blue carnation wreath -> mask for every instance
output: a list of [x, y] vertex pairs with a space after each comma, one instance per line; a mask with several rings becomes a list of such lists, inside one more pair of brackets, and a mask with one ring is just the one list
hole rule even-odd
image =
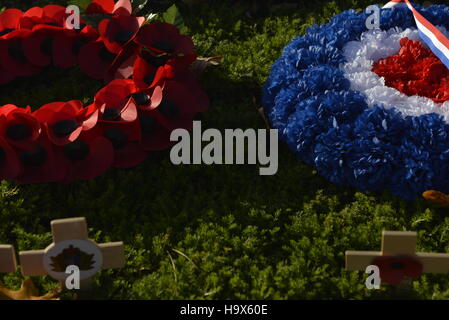
[[[449, 193], [449, 125], [440, 114], [430, 113], [417, 116], [405, 116], [394, 108], [386, 108], [381, 104], [369, 107], [364, 93], [350, 89], [352, 85], [338, 66], [347, 62], [343, 53], [343, 47], [350, 41], [358, 41], [366, 30], [367, 13], [350, 10], [337, 15], [326, 25], [310, 27], [304, 36], [297, 37], [283, 49], [283, 54], [273, 65], [263, 91], [262, 103], [272, 127], [279, 130], [279, 137], [305, 162], [315, 167], [319, 173], [337, 185], [354, 187], [364, 191], [372, 191], [388, 189], [391, 193], [407, 199], [415, 199], [425, 190], [434, 189]], [[385, 31], [395, 27], [416, 28], [413, 16], [407, 8], [380, 9], [380, 28]], [[416, 9], [433, 24], [449, 28], [449, 6], [435, 5], [426, 8], [416, 5]]]

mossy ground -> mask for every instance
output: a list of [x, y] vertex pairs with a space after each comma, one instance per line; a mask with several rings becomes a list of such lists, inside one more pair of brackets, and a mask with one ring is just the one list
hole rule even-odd
[[[413, 230], [419, 233], [418, 251], [445, 252], [449, 251], [449, 218], [447, 211], [433, 207], [423, 200], [407, 202], [385, 193], [360, 193], [355, 190], [336, 187], [319, 176], [313, 169], [297, 160], [285, 146], [280, 146], [279, 171], [275, 176], [259, 176], [257, 166], [175, 166], [171, 164], [168, 151], [155, 154], [141, 165], [130, 170], [113, 170], [94, 180], [66, 185], [54, 184], [17, 185], [4, 181], [0, 184], [0, 243], [14, 244], [17, 250], [43, 249], [51, 242], [50, 220], [85, 215], [90, 228], [90, 236], [98, 242], [123, 240], [126, 245], [126, 266], [119, 270], [103, 271], [95, 280], [93, 299], [329, 299], [402, 298], [445, 299], [449, 297], [449, 277], [445, 275], [424, 275], [407, 288], [384, 287], [380, 290], [368, 291], [364, 285], [365, 273], [344, 271], [344, 250], [379, 250], [381, 230]], [[264, 124], [253, 103], [257, 101], [271, 65], [289, 41], [312, 24], [325, 22], [343, 9], [367, 7], [369, 1], [333, 1], [315, 5], [302, 5], [293, 9], [280, 6], [265, 7], [255, 11], [250, 18], [246, 13], [249, 5], [238, 3], [230, 10], [229, 4], [205, 3], [183, 10], [188, 32], [194, 38], [199, 56], [223, 55], [221, 66], [207, 69], [202, 82], [211, 99], [211, 108], [203, 114], [203, 128], [263, 128]], [[0, 105], [11, 103], [36, 107], [54, 100], [83, 99], [86, 103], [102, 84], [86, 78], [75, 70], [50, 70], [37, 77], [0, 88]], [[58, 285], [50, 277], [35, 277], [34, 281], [42, 292]], [[19, 273], [0, 276], [9, 287], [18, 288], [23, 277]], [[26, 6], [23, 1], [13, 0], [9, 4]]]

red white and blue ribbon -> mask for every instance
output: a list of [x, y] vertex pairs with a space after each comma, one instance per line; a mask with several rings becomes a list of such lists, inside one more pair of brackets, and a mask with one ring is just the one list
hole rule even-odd
[[420, 35], [422, 39], [429, 47], [436, 56], [445, 64], [448, 69], [449, 67], [449, 39], [444, 36], [437, 28], [418, 12], [413, 6], [409, 0], [392, 0], [382, 8], [392, 8], [399, 5], [406, 5], [412, 12], [419, 31]]

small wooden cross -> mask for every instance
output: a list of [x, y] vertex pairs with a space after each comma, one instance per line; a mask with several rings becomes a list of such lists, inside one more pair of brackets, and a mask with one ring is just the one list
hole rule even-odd
[[10, 245], [0, 245], [0, 273], [12, 273], [16, 272], [17, 267], [15, 251], [14, 252], [14, 247]]
[[[62, 282], [65, 277], [65, 270], [54, 270], [55, 261], [76, 265], [81, 268], [79, 264], [81, 253], [86, 257], [92, 257], [91, 261], [90, 270], [85, 272], [84, 276], [81, 277], [81, 290], [90, 288], [90, 278], [100, 269], [122, 268], [125, 262], [124, 255], [124, 247], [122, 242], [115, 242], [111, 243], [97, 244], [88, 238], [88, 232], [86, 220], [84, 217], [54, 220], [51, 223], [53, 243], [44, 250], [21, 251], [19, 254], [22, 273], [25, 276], [30, 276], [49, 275]], [[91, 252], [84, 252], [86, 247]], [[73, 254], [67, 254], [67, 252], [76, 252]]]
[[346, 251], [346, 270], [365, 270], [368, 265], [371, 265], [374, 259], [381, 256], [388, 255], [394, 256], [397, 255], [409, 255], [418, 259], [423, 266], [423, 273], [449, 273], [449, 254], [443, 253], [416, 253], [417, 236], [417, 232], [386, 231], [383, 231], [382, 236], [382, 246], [381, 251]]

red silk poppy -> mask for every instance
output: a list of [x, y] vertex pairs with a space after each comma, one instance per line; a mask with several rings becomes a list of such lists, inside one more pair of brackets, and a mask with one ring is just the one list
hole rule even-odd
[[180, 33], [177, 27], [171, 24], [163, 22], [153, 22], [143, 26], [139, 31], [136, 37], [135, 41], [141, 45], [157, 53], [161, 54], [163, 53], [173, 55], [187, 55], [194, 52], [194, 45], [191, 38]]
[[79, 64], [82, 71], [89, 76], [95, 79], [103, 79], [106, 75], [109, 68], [111, 64], [115, 59], [116, 55], [109, 51], [101, 41], [91, 42], [81, 47], [79, 55]]
[[78, 62], [78, 57], [83, 46], [90, 42], [98, 40], [98, 32], [90, 27], [88, 26], [79, 31], [77, 30], [65, 30], [64, 32], [55, 34], [53, 40], [53, 45], [52, 49], [53, 55], [53, 62], [56, 67], [61, 67], [65, 68], [75, 66]]
[[10, 145], [22, 148], [27, 148], [33, 145], [40, 135], [41, 131], [41, 126], [39, 122], [32, 114], [30, 107], [24, 108], [20, 108], [14, 105], [6, 105], [1, 107], [0, 108], [0, 134], [7, 140]]
[[20, 20], [23, 14], [24, 13], [20, 10], [16, 9], [7, 9], [0, 13], [0, 39], [2, 39], [5, 35], [10, 33], [14, 31], [19, 28], [20, 24]]
[[128, 42], [132, 41], [136, 34], [139, 29], [145, 20], [143, 17], [123, 16], [115, 16], [109, 19], [105, 19], [101, 21], [98, 28], [100, 36], [108, 50], [113, 53], [118, 54]]
[[60, 27], [62, 28], [65, 24], [65, 20], [68, 15], [65, 7], [57, 5], [48, 5], [44, 7], [34, 7], [26, 11], [23, 15], [20, 20], [20, 27], [26, 29], [32, 29], [39, 25], [40, 28], [53, 27]]
[[162, 83], [163, 80], [172, 78], [174, 75], [171, 65], [165, 65], [157, 67], [148, 63], [148, 62], [139, 56], [135, 61], [134, 66], [133, 79], [136, 85], [140, 89], [145, 89], [152, 88]]
[[67, 167], [67, 173], [62, 182], [68, 183], [77, 180], [86, 180], [94, 178], [106, 172], [112, 165], [114, 161], [114, 150], [111, 142], [102, 136], [100, 130], [94, 129], [95, 130], [83, 131], [76, 140], [58, 149], [58, 152], [62, 153]]
[[31, 31], [24, 29], [20, 29], [15, 32], [10, 33], [4, 36], [4, 37], [0, 43], [0, 65], [1, 69], [11, 73], [14, 77], [21, 76], [25, 77], [30, 76], [36, 75], [41, 71], [40, 67], [34, 65], [28, 61], [24, 52], [23, 43], [24, 39], [31, 35], [33, 33]]
[[78, 138], [82, 131], [86, 131], [92, 129], [95, 125], [98, 119], [99, 112], [93, 105], [87, 108], [83, 108], [81, 101], [75, 100], [67, 102], [57, 102], [46, 104], [37, 110], [32, 114], [45, 126], [47, 134], [52, 143], [59, 146], [67, 144], [74, 141]]
[[62, 157], [59, 153], [55, 152], [54, 147], [46, 135], [44, 130], [33, 146], [25, 149], [15, 149], [18, 155], [20, 163], [23, 169], [21, 173], [17, 179], [19, 183], [23, 184], [49, 182], [57, 182], [62, 180], [66, 176], [67, 168]]
[[195, 97], [190, 92], [186, 86], [176, 81], [169, 80], [171, 81], [166, 81], [163, 90], [163, 98], [161, 102], [154, 110], [154, 116], [158, 121], [161, 124], [166, 128], [171, 131], [177, 128], [183, 128], [191, 131], [193, 123], [192, 120], [195, 114], [201, 110]]
[[114, 3], [114, 0], [93, 0], [89, 5], [86, 10], [86, 14], [106, 14], [127, 15], [131, 15], [132, 11], [132, 6], [130, 0], [118, 0], [117, 3]]
[[397, 256], [380, 256], [373, 260], [372, 264], [379, 267], [380, 274], [380, 278], [384, 281], [390, 284], [395, 285], [399, 285], [405, 277], [412, 278], [416, 278], [421, 274], [423, 270], [423, 266], [416, 257], [403, 255], [399, 255]]

